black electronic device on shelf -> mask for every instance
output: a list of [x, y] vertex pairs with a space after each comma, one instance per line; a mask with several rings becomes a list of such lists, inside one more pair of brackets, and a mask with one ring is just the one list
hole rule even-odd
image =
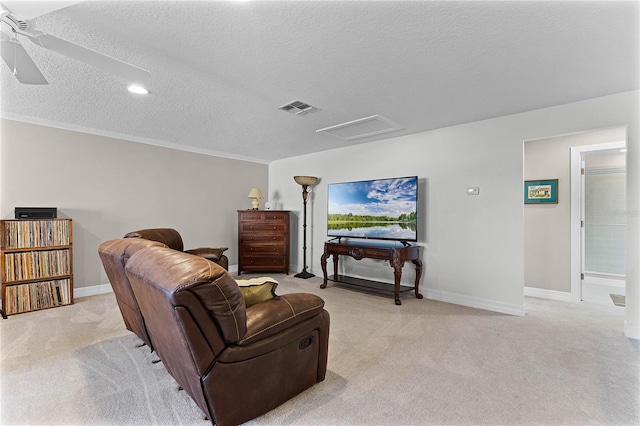
[[18, 219], [53, 219], [57, 218], [57, 207], [15, 207], [15, 218]]

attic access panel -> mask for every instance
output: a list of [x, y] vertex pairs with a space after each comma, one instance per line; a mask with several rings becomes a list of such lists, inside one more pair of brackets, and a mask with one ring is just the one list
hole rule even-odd
[[316, 130], [317, 133], [325, 133], [349, 141], [368, 137], [391, 132], [403, 129], [403, 128], [390, 120], [380, 115], [374, 115], [372, 116], [363, 118], [332, 126]]

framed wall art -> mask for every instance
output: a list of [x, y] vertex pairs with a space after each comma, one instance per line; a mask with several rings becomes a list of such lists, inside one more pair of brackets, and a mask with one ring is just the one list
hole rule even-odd
[[533, 180], [525, 181], [524, 186], [524, 204], [558, 204], [558, 179], [550, 179], [548, 180]]

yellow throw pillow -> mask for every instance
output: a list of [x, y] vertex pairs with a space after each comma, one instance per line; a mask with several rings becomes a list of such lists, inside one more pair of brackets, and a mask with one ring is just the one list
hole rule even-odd
[[271, 277], [261, 277], [259, 278], [254, 278], [247, 280], [236, 280], [237, 283], [242, 294], [247, 308], [258, 303], [268, 300], [276, 296], [275, 290], [279, 283]]

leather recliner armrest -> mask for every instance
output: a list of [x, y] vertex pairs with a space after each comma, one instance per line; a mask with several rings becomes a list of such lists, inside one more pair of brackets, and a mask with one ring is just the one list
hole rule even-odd
[[247, 308], [246, 312], [247, 318], [247, 331], [245, 335], [241, 340], [236, 343], [239, 345], [247, 345], [265, 339], [306, 320], [313, 317], [323, 311], [324, 305], [324, 300], [315, 295], [307, 293], [294, 293], [275, 297]]
[[223, 254], [228, 248], [224, 247], [218, 248], [198, 248], [189, 250], [185, 250], [185, 253], [196, 255], [213, 261], [220, 260]]

